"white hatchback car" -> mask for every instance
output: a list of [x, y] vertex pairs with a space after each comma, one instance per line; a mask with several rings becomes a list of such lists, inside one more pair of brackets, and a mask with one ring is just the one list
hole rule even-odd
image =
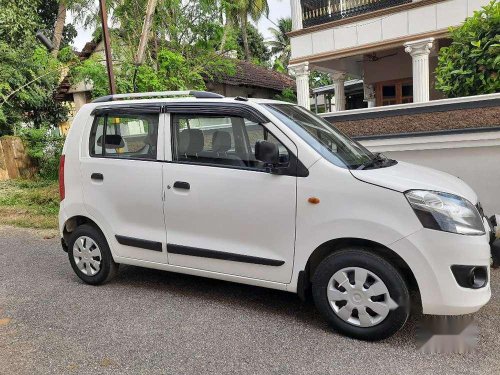
[[[61, 203], [59, 221], [63, 247], [76, 274], [86, 283], [99, 284], [111, 279], [121, 263], [226, 280], [298, 293], [303, 299], [310, 290], [317, 307], [336, 330], [353, 337], [368, 340], [383, 339], [395, 333], [406, 323], [412, 304], [421, 307], [424, 314], [453, 315], [473, 313], [487, 303], [491, 295], [489, 277], [491, 228], [481, 209], [475, 192], [460, 179], [441, 172], [375, 155], [325, 121], [299, 106], [277, 101], [224, 97], [204, 91], [118, 95], [100, 98], [82, 107], [76, 116], [65, 143], [60, 170]], [[150, 99], [119, 100], [143, 96]]]

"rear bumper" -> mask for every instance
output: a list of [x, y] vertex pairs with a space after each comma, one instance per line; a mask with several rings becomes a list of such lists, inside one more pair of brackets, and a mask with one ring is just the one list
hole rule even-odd
[[459, 315], [473, 313], [477, 311], [488, 302], [491, 296], [490, 282], [483, 287], [478, 289], [460, 287], [451, 269], [453, 265], [475, 266], [486, 267], [488, 275], [490, 281], [490, 248], [488, 235], [478, 236], [467, 236], [425, 229], [423, 229], [394, 243], [390, 247], [404, 258], [412, 269], [418, 284], [422, 302], [423, 313], [435, 315]]

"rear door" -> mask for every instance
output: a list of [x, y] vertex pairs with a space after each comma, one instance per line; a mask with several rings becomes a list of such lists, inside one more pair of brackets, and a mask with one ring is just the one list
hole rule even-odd
[[162, 173], [163, 143], [163, 126], [159, 106], [117, 107], [103, 108], [94, 112], [93, 124], [81, 151], [81, 169], [85, 204], [89, 214], [97, 220], [98, 224], [103, 226], [116, 256], [167, 263], [166, 255], [164, 251], [165, 239], [162, 193]]
[[166, 188], [165, 214], [166, 220], [169, 263], [174, 265], [257, 279], [286, 283], [290, 281], [293, 265], [295, 234], [296, 176], [288, 174], [278, 175], [269, 173], [263, 164], [255, 158], [255, 141], [265, 139], [277, 143], [281, 151], [281, 160], [285, 166], [296, 153], [295, 145], [280, 133], [280, 141], [276, 136], [280, 131], [271, 124], [262, 124], [257, 117], [235, 110], [225, 110], [196, 106], [185, 112], [180, 109], [170, 115], [170, 145], [167, 157], [171, 162], [164, 165], [164, 180]]

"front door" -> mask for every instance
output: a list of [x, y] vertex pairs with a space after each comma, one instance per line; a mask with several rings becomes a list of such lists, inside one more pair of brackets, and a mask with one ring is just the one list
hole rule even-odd
[[280, 151], [280, 161], [286, 165], [297, 151], [292, 142], [287, 138], [280, 142], [275, 136], [280, 131], [271, 124], [263, 125], [254, 120], [229, 113], [219, 114], [213, 110], [204, 110], [197, 114], [192, 112], [188, 114], [176, 113], [171, 115], [171, 162], [164, 165], [164, 181], [166, 188], [165, 212], [167, 229], [167, 249], [170, 264], [180, 266], [288, 284], [291, 278], [294, 255], [296, 200], [296, 177], [291, 175], [278, 175], [267, 172], [265, 166], [255, 158], [255, 144], [257, 140], [266, 140], [278, 144]]
[[167, 263], [165, 244], [165, 232], [162, 193], [162, 163], [157, 160], [162, 158], [162, 144], [157, 141], [163, 139], [163, 132], [160, 123], [160, 106], [151, 109], [137, 108], [124, 108], [99, 111], [95, 114], [93, 125], [82, 150], [81, 169], [85, 205], [89, 213], [104, 229], [115, 255], [122, 257]]

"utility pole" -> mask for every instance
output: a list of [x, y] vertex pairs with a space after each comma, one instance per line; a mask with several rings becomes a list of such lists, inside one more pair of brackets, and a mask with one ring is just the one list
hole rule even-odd
[[146, 15], [144, 21], [140, 40], [136, 56], [135, 57], [135, 63], [137, 67], [143, 63], [144, 59], [145, 50], [150, 30], [152, 22], [152, 17], [155, 10], [157, 4], [157, 0], [148, 0], [146, 11]]
[[103, 38], [105, 50], [106, 61], [110, 93], [112, 95], [116, 94], [116, 88], [112, 62], [112, 56], [111, 49], [109, 32], [107, 23], [107, 19], [106, 0], [99, 0], [100, 6], [100, 12], [102, 27]]

